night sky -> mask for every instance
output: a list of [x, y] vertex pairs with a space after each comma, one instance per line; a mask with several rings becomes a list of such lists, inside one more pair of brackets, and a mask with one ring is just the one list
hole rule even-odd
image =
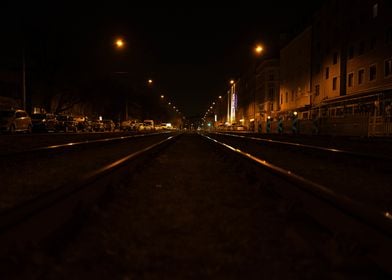
[[[1, 67], [17, 66], [23, 44], [34, 67], [47, 67], [46, 61], [51, 65], [47, 71], [57, 71], [66, 74], [70, 72], [77, 73], [82, 78], [88, 79], [95, 75], [104, 76], [117, 71], [129, 73], [129, 79], [140, 86], [149, 78], [153, 79], [155, 94], [162, 93], [169, 97], [186, 116], [202, 115], [216, 97], [225, 93], [228, 87], [228, 79], [238, 78], [243, 71], [252, 64], [255, 58], [252, 53], [252, 49], [257, 42], [262, 43], [267, 51], [263, 54], [266, 58], [279, 50], [279, 37], [280, 33], [294, 34], [301, 30], [309, 21], [313, 11], [324, 1], [318, 0], [309, 4], [305, 1], [292, 1], [291, 6], [279, 1], [260, 2], [259, 7], [250, 4], [245, 7], [219, 8], [189, 8], [183, 7], [167, 8], [139, 8], [133, 8], [130, 1], [126, 4], [109, 1], [102, 3], [73, 5], [68, 2], [53, 1], [39, 4], [35, 1], [26, 5], [19, 3], [7, 6], [1, 10], [0, 29], [3, 44], [1, 48]], [[126, 48], [120, 52], [114, 48], [113, 43], [117, 36], [122, 36], [126, 41]]]

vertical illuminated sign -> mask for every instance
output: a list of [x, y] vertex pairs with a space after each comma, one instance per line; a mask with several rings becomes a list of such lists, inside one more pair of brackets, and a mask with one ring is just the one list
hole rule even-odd
[[230, 116], [230, 121], [231, 123], [235, 122], [236, 117], [237, 101], [236, 87], [234, 86], [237, 84], [233, 84], [231, 88], [231, 92], [230, 97], [231, 101]]

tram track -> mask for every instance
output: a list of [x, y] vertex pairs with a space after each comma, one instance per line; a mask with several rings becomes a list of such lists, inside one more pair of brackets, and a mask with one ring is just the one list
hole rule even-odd
[[267, 170], [281, 179], [283, 179], [283, 183], [278, 184], [274, 184], [274, 190], [286, 199], [297, 201], [305, 212], [316, 220], [321, 225], [329, 230], [336, 235], [341, 235], [345, 236], [346, 240], [355, 240], [368, 256], [387, 271], [392, 274], [391, 264], [389, 256], [392, 246], [392, 217], [390, 212], [381, 210], [362, 203], [332, 189], [327, 185], [323, 185], [298, 174], [284, 167], [279, 166], [268, 161], [258, 155], [256, 156], [243, 146], [240, 148], [232, 142], [230, 143], [225, 139], [217, 139], [216, 135], [201, 135], [217, 145], [238, 155]]
[[52, 190], [44, 192], [34, 197], [0, 213], [0, 246], [2, 255], [16, 248], [24, 248], [34, 243], [37, 244], [60, 229], [72, 219], [78, 218], [80, 211], [99, 200], [109, 189], [115, 185], [117, 178], [121, 177], [121, 172], [129, 172], [138, 161], [144, 160], [169, 144], [176, 140], [179, 134], [174, 135], [167, 135], [162, 139], [157, 139], [152, 142], [147, 143], [123, 156], [92, 170], [83, 176], [75, 180], [71, 183], [67, 183]]
[[158, 140], [166, 138], [169, 134], [140, 134], [130, 136], [109, 138], [76, 142], [54, 145], [32, 149], [22, 152], [20, 151], [6, 155], [0, 156], [0, 167], [2, 171], [0, 174], [0, 180], [2, 183], [0, 189], [0, 211], [9, 208], [47, 192], [55, 189], [62, 185], [72, 185], [74, 181], [84, 177], [93, 170], [97, 169], [124, 156], [128, 153], [153, 143]]
[[382, 156], [333, 148], [311, 145], [305, 145], [297, 143], [288, 143], [287, 141], [261, 140], [254, 137], [241, 137], [228, 134], [209, 134], [217, 140], [223, 140], [227, 143], [256, 156], [262, 158], [271, 163], [284, 168], [320, 184], [326, 185], [333, 191], [344, 195], [370, 206], [386, 212], [391, 211], [392, 207], [392, 191], [390, 187], [392, 167], [392, 161], [386, 156]]
[[[19, 263], [27, 262], [38, 279], [50, 279], [75, 275], [115, 275], [117, 279], [124, 274], [132, 276], [151, 273], [160, 277], [194, 275], [220, 277], [225, 275], [258, 276], [284, 275], [284, 279], [295, 273], [299, 280], [304, 275], [334, 275], [338, 273], [342, 279], [349, 279], [353, 275], [361, 275], [363, 280], [370, 276], [383, 276], [391, 272], [389, 259], [391, 227], [387, 217], [376, 211], [369, 211], [368, 216], [363, 214], [368, 209], [347, 198], [330, 191], [324, 186], [302, 177], [236, 148], [210, 137], [187, 133], [180, 137], [169, 135], [99, 168], [72, 184], [64, 185], [63, 189], [43, 196], [0, 215], [0, 251], [4, 261], [15, 260], [4, 275], [14, 275], [16, 279], [29, 274], [29, 270], [18, 271]], [[347, 243], [337, 243], [343, 247], [353, 243], [360, 251], [343, 252], [327, 248], [327, 244], [340, 241]], [[110, 266], [99, 267], [96, 262], [103, 258]], [[323, 257], [318, 251], [328, 254], [332, 250], [333, 256]], [[38, 263], [34, 257], [38, 254], [44, 260]], [[297, 266], [308, 262], [309, 267]], [[345, 270], [352, 265], [355, 271]], [[53, 268], [46, 263], [56, 263]], [[282, 203], [287, 206], [282, 212]], [[360, 263], [352, 263], [360, 258]], [[95, 267], [94, 272], [87, 267]], [[348, 260], [341, 261], [342, 256]]]

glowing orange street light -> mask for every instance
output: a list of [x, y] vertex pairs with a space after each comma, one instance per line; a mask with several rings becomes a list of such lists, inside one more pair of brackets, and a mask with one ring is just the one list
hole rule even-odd
[[117, 47], [118, 48], [122, 48], [124, 45], [124, 41], [121, 39], [117, 39], [115, 43], [115, 44]]
[[261, 54], [263, 50], [263, 47], [261, 45], [257, 45], [255, 48], [255, 53], [257, 54]]

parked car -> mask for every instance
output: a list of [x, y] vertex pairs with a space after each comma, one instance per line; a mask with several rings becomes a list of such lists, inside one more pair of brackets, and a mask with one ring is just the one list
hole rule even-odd
[[97, 132], [101, 132], [105, 131], [105, 127], [103, 121], [98, 119], [94, 119], [96, 120], [92, 120], [91, 124], [92, 130], [93, 131]]
[[31, 115], [32, 123], [32, 127], [33, 131], [43, 131], [47, 132], [52, 131], [56, 131], [58, 122], [54, 114], [46, 113], [35, 113]]
[[31, 119], [28, 115], [24, 110], [17, 110], [11, 109], [9, 110], [0, 110], [0, 130], [12, 133], [22, 131], [26, 132], [31, 133], [32, 129], [32, 123]]
[[155, 130], [154, 121], [152, 120], [144, 120], [143, 122], [143, 126], [141, 126], [140, 125], [139, 130], [147, 130], [152, 131], [150, 130]]
[[115, 123], [111, 120], [103, 120], [104, 130], [105, 131], [114, 132], [115, 128]]
[[93, 131], [93, 126], [92, 122], [90, 122], [86, 116], [74, 116], [73, 118], [76, 123], [77, 130], [80, 131]]
[[57, 131], [61, 131], [68, 132], [70, 131], [77, 132], [77, 124], [73, 117], [68, 115], [57, 115], [56, 118], [58, 122], [57, 125]]
[[120, 129], [122, 131], [133, 131], [137, 130], [138, 126], [138, 124], [137, 120], [126, 120], [121, 122]]

